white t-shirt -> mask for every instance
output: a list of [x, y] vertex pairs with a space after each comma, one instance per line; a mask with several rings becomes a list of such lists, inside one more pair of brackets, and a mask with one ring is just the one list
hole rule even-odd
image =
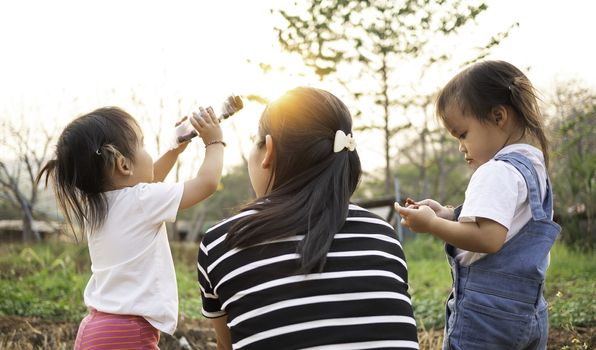
[[184, 189], [184, 183], [142, 183], [135, 186], [105, 193], [108, 203], [108, 212], [105, 222], [99, 230], [87, 235], [91, 262], [92, 275], [84, 291], [84, 301], [87, 306], [106, 313], [142, 316], [156, 328], [171, 335], [177, 326], [178, 310], [178, 296], [175, 272], [164, 221], [171, 222], [175, 220]]
[[[491, 159], [476, 170], [472, 176], [465, 193], [465, 198], [458, 222], [475, 222], [477, 217], [481, 217], [495, 221], [508, 229], [505, 242], [514, 237], [527, 222], [532, 218], [531, 209], [529, 205], [526, 183], [521, 173], [513, 166], [507, 162]], [[538, 175], [542, 200], [546, 197], [546, 171], [543, 154], [539, 149], [527, 144], [513, 144], [505, 147], [495, 155], [517, 152], [528, 158], [532, 163]], [[456, 259], [464, 266], [468, 266], [487, 254], [471, 252], [456, 248]]]

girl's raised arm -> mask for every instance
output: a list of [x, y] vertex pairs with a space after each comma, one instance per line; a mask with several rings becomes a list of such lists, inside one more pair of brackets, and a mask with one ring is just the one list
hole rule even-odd
[[205, 158], [195, 177], [184, 184], [184, 190], [179, 209], [184, 209], [196, 204], [213, 194], [216, 190], [220, 180], [223, 167], [223, 157], [225, 144], [219, 122], [213, 110], [209, 108], [206, 110], [201, 107], [200, 114], [190, 118], [190, 122], [198, 132], [205, 145]]

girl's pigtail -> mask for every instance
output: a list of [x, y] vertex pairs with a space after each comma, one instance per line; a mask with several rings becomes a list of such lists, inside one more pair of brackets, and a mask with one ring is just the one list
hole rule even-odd
[[548, 153], [549, 143], [548, 138], [545, 132], [543, 117], [538, 104], [539, 98], [536, 91], [528, 79], [524, 76], [518, 76], [513, 78], [509, 86], [511, 97], [511, 101], [513, 106], [516, 110], [524, 124], [524, 130], [528, 130], [538, 141], [543, 152], [546, 165], [548, 169], [549, 160]]
[[45, 182], [44, 186], [47, 187], [50, 176], [53, 176], [55, 170], [57, 165], [57, 160], [55, 159], [51, 159], [53, 160], [48, 161], [44, 167], [40, 170], [35, 180], [35, 185], [38, 186], [41, 179], [45, 174]]
[[[106, 144], [97, 149], [101, 152], [100, 153], [99, 157], [101, 157], [103, 162], [103, 168], [106, 172], [106, 178], [111, 177], [115, 169], [116, 164], [116, 160], [120, 157], [124, 157], [120, 151], [112, 144]], [[109, 185], [108, 183], [103, 185]]]

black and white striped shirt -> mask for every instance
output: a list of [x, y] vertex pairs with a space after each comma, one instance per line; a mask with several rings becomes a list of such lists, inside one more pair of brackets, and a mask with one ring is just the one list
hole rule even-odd
[[229, 227], [239, 218], [254, 214], [254, 211], [245, 211], [219, 223], [209, 230], [200, 245], [198, 271], [204, 316], [210, 318], [227, 315], [234, 349], [418, 349], [417, 332], [407, 284], [407, 268], [404, 253], [392, 227], [379, 217], [358, 206], [350, 205], [347, 220], [341, 231], [335, 235], [323, 272], [296, 276], [297, 259], [296, 246], [302, 236], [294, 236], [241, 249], [227, 249], [223, 243]]

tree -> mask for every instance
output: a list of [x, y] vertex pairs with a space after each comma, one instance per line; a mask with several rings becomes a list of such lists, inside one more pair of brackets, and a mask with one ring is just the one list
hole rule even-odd
[[[442, 45], [461, 31], [481, 13], [487, 9], [486, 3], [478, 2], [473, 3], [456, 0], [450, 1], [382, 1], [313, 0], [297, 4], [290, 10], [277, 10], [288, 26], [276, 28], [283, 50], [300, 55], [307, 66], [314, 70], [321, 80], [330, 77], [346, 87], [358, 101], [369, 106], [367, 110], [378, 111], [382, 118], [368, 118], [367, 123], [361, 130], [381, 130], [384, 138], [385, 176], [385, 192], [392, 193], [391, 149], [394, 136], [414, 125], [402, 115], [394, 119], [396, 106], [403, 112], [420, 98], [433, 93], [436, 88], [436, 81], [430, 91], [416, 93], [421, 89], [407, 85], [405, 76], [411, 76], [412, 71], [420, 72], [412, 81], [419, 85], [426, 72], [438, 64], [447, 62], [452, 56], [448, 53], [453, 47]], [[491, 48], [508, 36], [510, 28], [495, 35], [472, 57], [467, 58], [467, 63], [486, 56]], [[362, 110], [355, 115], [362, 115]]]
[[[48, 152], [53, 139], [53, 134], [42, 128], [34, 129], [23, 124], [19, 125], [7, 118], [2, 124], [3, 134], [0, 141], [0, 184], [0, 199], [9, 207], [16, 211], [22, 213], [23, 231], [23, 241], [41, 240], [40, 234], [33, 228], [33, 221], [36, 214], [35, 209], [38, 202], [38, 188], [35, 182], [36, 176], [48, 157]], [[26, 120], [23, 112], [20, 119], [22, 121]]]
[[400, 164], [396, 173], [400, 179], [403, 193], [417, 200], [427, 198], [432, 198], [444, 204], [458, 205], [462, 203], [464, 194], [470, 174], [464, 163], [456, 142], [448, 137], [443, 130], [435, 129], [424, 129], [421, 134], [413, 136], [409, 143], [410, 147], [401, 151], [404, 161]]
[[457, 204], [459, 199], [458, 193], [464, 193], [461, 185], [466, 173], [457, 142], [454, 142], [443, 128], [437, 125], [434, 115], [434, 95], [430, 95], [411, 106], [420, 121], [413, 128], [416, 132], [404, 136], [408, 141], [404, 144], [408, 145], [399, 151], [408, 166], [416, 168], [415, 177], [405, 182], [404, 186], [411, 186], [410, 195], [417, 200], [431, 197], [442, 203], [448, 202]]
[[596, 201], [594, 189], [596, 185], [595, 175], [596, 171], [596, 137], [596, 91], [586, 87], [580, 82], [571, 81], [566, 83], [559, 83], [551, 100], [555, 108], [551, 113], [551, 122], [550, 127], [554, 135], [552, 148], [553, 150], [550, 171], [552, 173], [553, 189], [555, 197], [555, 212], [559, 217], [563, 227], [562, 238], [569, 244], [582, 249], [593, 250], [595, 237], [594, 218], [594, 206]]

